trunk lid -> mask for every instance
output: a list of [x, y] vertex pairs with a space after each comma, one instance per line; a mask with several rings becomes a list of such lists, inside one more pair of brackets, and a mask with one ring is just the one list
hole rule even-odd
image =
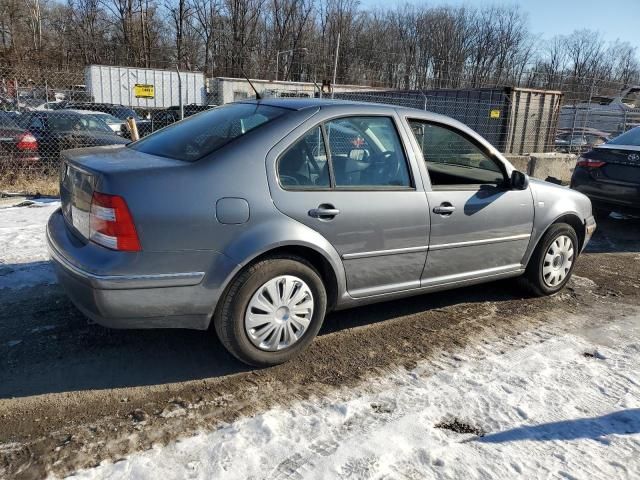
[[18, 141], [18, 137], [25, 131], [18, 127], [0, 127], [0, 156], [11, 155], [16, 151], [16, 146]]
[[[60, 192], [62, 212], [65, 219], [71, 228], [87, 240], [90, 235], [90, 222], [89, 218], [92, 199], [94, 191], [102, 191], [106, 183], [112, 178], [137, 173], [143, 170], [153, 170], [184, 166], [185, 162], [153, 156], [118, 145], [108, 147], [86, 148], [63, 151], [61, 155], [62, 160], [60, 174]], [[120, 192], [102, 192], [119, 194]]]
[[582, 156], [591, 159], [606, 162], [606, 164], [598, 169], [600, 172], [598, 180], [608, 180], [630, 184], [640, 184], [640, 147], [624, 147], [611, 145], [609, 146], [601, 146]]

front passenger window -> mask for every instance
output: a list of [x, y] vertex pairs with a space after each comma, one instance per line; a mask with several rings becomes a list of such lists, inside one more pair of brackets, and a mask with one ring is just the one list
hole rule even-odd
[[422, 151], [431, 182], [434, 187], [446, 185], [502, 185], [506, 179], [501, 166], [465, 136], [451, 128], [428, 123], [423, 121], [411, 120], [410, 125], [413, 133]]

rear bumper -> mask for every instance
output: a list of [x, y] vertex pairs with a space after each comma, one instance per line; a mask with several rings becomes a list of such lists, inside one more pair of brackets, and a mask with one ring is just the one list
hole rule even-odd
[[[98, 324], [112, 328], [180, 328], [207, 329], [223, 282], [205, 274], [204, 270], [174, 273], [119, 273], [115, 275], [100, 273], [79, 264], [77, 256], [87, 263], [87, 254], [81, 250], [87, 248], [106, 250], [98, 246], [84, 244], [73, 238], [60, 212], [56, 210], [49, 221], [47, 227], [47, 241], [51, 259], [59, 281], [72, 301], [85, 315]], [[226, 270], [236, 266], [223, 255], [211, 252], [217, 271], [221, 277], [226, 275]], [[132, 265], [144, 271], [139, 258], [131, 258]], [[101, 262], [102, 258], [96, 255], [96, 262]], [[108, 251], [107, 254], [116, 255], [120, 253]]]
[[640, 212], [640, 186], [630, 183], [607, 181], [601, 181], [594, 179], [588, 171], [577, 166], [572, 177], [571, 187], [589, 197], [595, 207], [605, 208], [613, 210]]
[[71, 275], [82, 280], [94, 289], [110, 289], [117, 290], [177, 287], [198, 285], [204, 277], [204, 272], [195, 272], [164, 274], [144, 275], [97, 275], [84, 270], [74, 265], [62, 256], [51, 239], [47, 229], [47, 237], [50, 256], [53, 261]]

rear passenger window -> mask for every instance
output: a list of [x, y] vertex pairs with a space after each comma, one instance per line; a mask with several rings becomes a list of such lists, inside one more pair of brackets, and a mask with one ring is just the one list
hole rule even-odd
[[411, 185], [407, 162], [401, 142], [392, 119], [387, 117], [348, 117], [327, 122], [325, 126], [336, 187], [410, 187]]
[[330, 187], [330, 179], [327, 158], [321, 128], [316, 127], [291, 146], [278, 161], [278, 176], [281, 184], [284, 188], [293, 189], [301, 188], [303, 189], [326, 188]]

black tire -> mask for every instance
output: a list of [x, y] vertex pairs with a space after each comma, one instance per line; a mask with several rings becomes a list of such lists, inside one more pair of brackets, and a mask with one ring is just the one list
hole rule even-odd
[[[543, 296], [555, 294], [563, 288], [571, 277], [579, 252], [579, 242], [575, 230], [570, 225], [563, 223], [559, 223], [551, 226], [543, 236], [539, 242], [528, 264], [524, 275], [522, 279], [524, 286], [535, 295], [539, 296]], [[544, 262], [544, 258], [552, 243], [562, 234], [570, 238], [573, 244], [574, 257], [570, 269], [563, 280], [556, 285], [552, 286], [548, 285], [545, 281], [543, 272]]]
[[[322, 325], [326, 311], [327, 302], [326, 289], [320, 276], [310, 263], [301, 258], [293, 256], [274, 256], [259, 261], [240, 272], [227, 288], [214, 314], [214, 327], [221, 342], [228, 351], [242, 362], [258, 367], [267, 367], [287, 362], [307, 347], [314, 339]], [[245, 312], [254, 293], [269, 280], [281, 275], [295, 275], [309, 286], [313, 296], [314, 306], [311, 321], [302, 337], [294, 344], [284, 349], [276, 351], [261, 350], [251, 342], [245, 330], [244, 322]]]

